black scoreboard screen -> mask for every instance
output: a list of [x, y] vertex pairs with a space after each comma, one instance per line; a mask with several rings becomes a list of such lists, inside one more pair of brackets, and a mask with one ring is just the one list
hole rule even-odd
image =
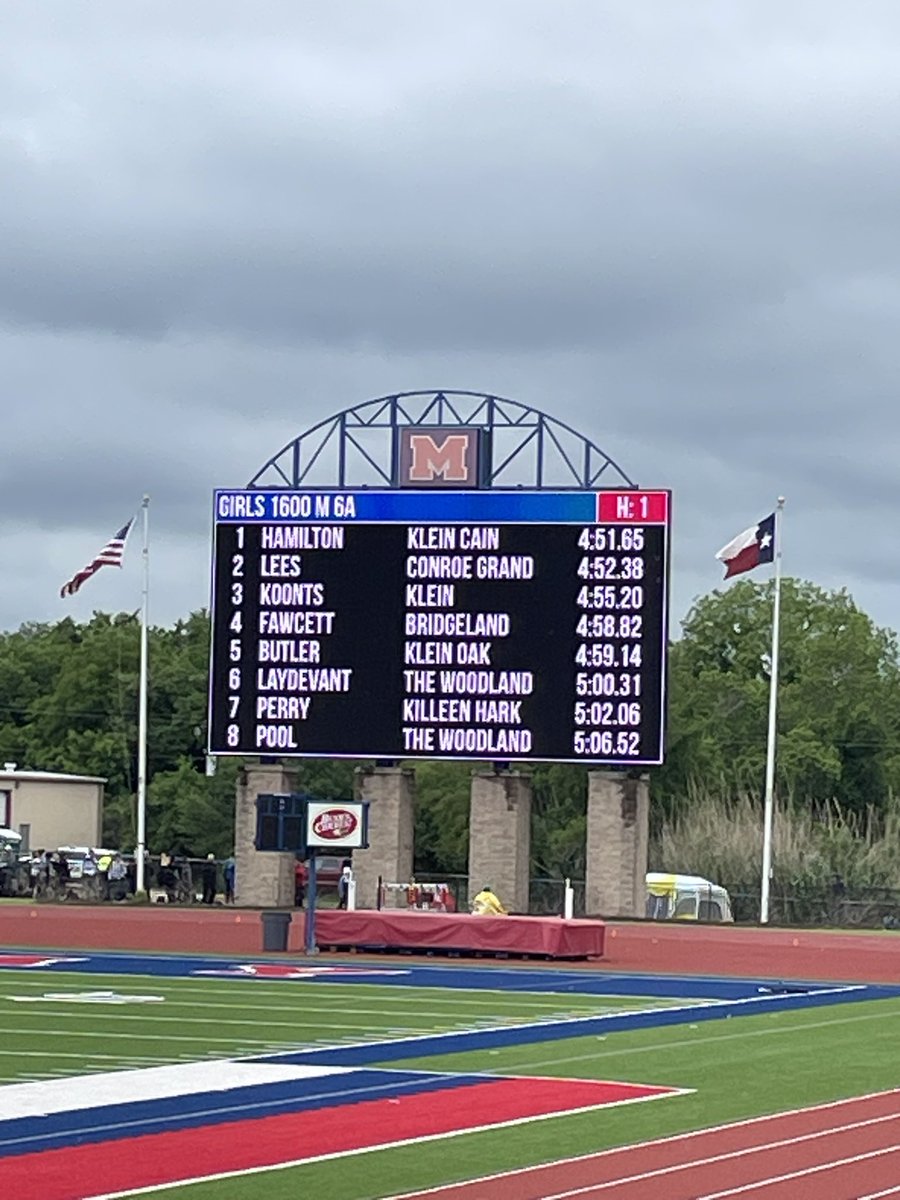
[[550, 761], [624, 765], [659, 764], [663, 753], [670, 493], [663, 491], [305, 491], [256, 489], [215, 494], [209, 749], [211, 755], [262, 755], [394, 759], [442, 758], [499, 762]]

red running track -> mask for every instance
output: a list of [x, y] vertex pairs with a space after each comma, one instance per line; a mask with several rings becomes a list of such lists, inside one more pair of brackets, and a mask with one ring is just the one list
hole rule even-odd
[[860, 1098], [764, 1117], [553, 1164], [392, 1198], [401, 1200], [547, 1200], [646, 1200], [650, 1195], [672, 1200], [723, 1200], [733, 1197], [745, 1200], [883, 1200], [900, 1196], [900, 1089]]

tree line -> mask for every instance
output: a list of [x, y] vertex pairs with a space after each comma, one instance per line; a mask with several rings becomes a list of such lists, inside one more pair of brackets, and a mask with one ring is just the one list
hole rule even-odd
[[[781, 806], [844, 813], [879, 821], [900, 791], [900, 665], [896, 634], [875, 625], [844, 590], [827, 592], [810, 583], [788, 579], [782, 584], [782, 629], [778, 724], [777, 787]], [[22, 768], [98, 775], [108, 779], [104, 840], [123, 849], [134, 845], [139, 655], [139, 625], [134, 615], [97, 613], [89, 621], [30, 624], [0, 635], [0, 761], [14, 761]], [[772, 585], [744, 581], [695, 601], [669, 651], [667, 764], [650, 772], [653, 825], [688, 820], [698, 797], [714, 795], [725, 805], [760, 796], [764, 776], [771, 641]], [[209, 638], [209, 614], [200, 610], [170, 626], [149, 630], [150, 675], [148, 701], [148, 843], [152, 851], [226, 855], [232, 847], [234, 792], [239, 760], [219, 760], [214, 775], [207, 775], [205, 749]], [[586, 767], [541, 763], [534, 767], [533, 875], [584, 876]], [[417, 764], [416, 870], [466, 873], [470, 765], [435, 761]], [[353, 762], [312, 760], [299, 762], [300, 786], [324, 798], [348, 798], [353, 789]]]

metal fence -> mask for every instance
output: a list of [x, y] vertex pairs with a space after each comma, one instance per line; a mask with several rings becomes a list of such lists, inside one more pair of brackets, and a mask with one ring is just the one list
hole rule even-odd
[[[900, 889], [849, 889], [839, 892], [829, 883], [819, 887], [797, 886], [793, 890], [773, 892], [770, 896], [769, 924], [782, 926], [859, 929], [892, 928], [900, 929]], [[530, 879], [528, 912], [533, 915], [561, 915], [564, 910], [565, 879], [538, 877]], [[755, 924], [760, 920], [760, 892], [731, 892], [733, 914], [736, 923]], [[468, 877], [464, 875], [434, 875], [415, 877], [422, 882], [442, 882], [447, 884], [455, 897], [457, 911], [468, 911]], [[584, 880], [571, 879], [574, 894], [574, 916], [586, 916]]]
[[[900, 890], [882, 888], [852, 889], [836, 892], [830, 886], [814, 887], [805, 886], [789, 891], [775, 891], [770, 895], [769, 924], [801, 927], [860, 928], [900, 928]], [[759, 920], [760, 902], [759, 892], [734, 892], [731, 896], [735, 922], [754, 923]]]
[[[776, 926], [858, 929], [900, 929], [900, 890], [885, 888], [836, 888], [833, 883], [817, 886], [805, 883], [773, 890], [770, 896], [769, 923]], [[158, 899], [158, 891], [165, 891], [170, 902], [191, 904], [200, 901], [200, 880], [205, 861], [185, 858], [177, 861], [171, 874], [161, 872], [158, 857], [148, 860], [147, 883], [153, 899]], [[528, 910], [531, 915], [562, 915], [564, 910], [565, 880], [559, 878], [537, 877], [530, 880]], [[23, 897], [34, 894], [28, 863], [10, 855], [0, 860], [0, 896]], [[415, 878], [421, 883], [446, 884], [454, 899], [456, 912], [466, 912], [469, 908], [467, 875], [429, 873]], [[755, 924], [759, 921], [760, 903], [759, 891], [731, 891], [732, 909], [736, 923]], [[78, 880], [69, 885], [64, 896], [40, 895], [36, 899], [66, 899], [88, 901], [99, 899], [86, 881]], [[586, 916], [584, 880], [573, 880], [574, 916]], [[133, 893], [133, 876], [131, 872], [122, 890], [124, 899]], [[329, 894], [321, 897], [326, 905], [332, 901]], [[217, 885], [221, 888], [220, 870]]]

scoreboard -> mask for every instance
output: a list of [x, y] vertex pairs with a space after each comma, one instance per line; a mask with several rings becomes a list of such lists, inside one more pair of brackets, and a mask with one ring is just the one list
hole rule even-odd
[[670, 494], [665, 491], [444, 491], [386, 490], [310, 491], [253, 489], [215, 493], [209, 754], [406, 759], [434, 758], [491, 761], [553, 761], [632, 765], [659, 764], [663, 758]]

